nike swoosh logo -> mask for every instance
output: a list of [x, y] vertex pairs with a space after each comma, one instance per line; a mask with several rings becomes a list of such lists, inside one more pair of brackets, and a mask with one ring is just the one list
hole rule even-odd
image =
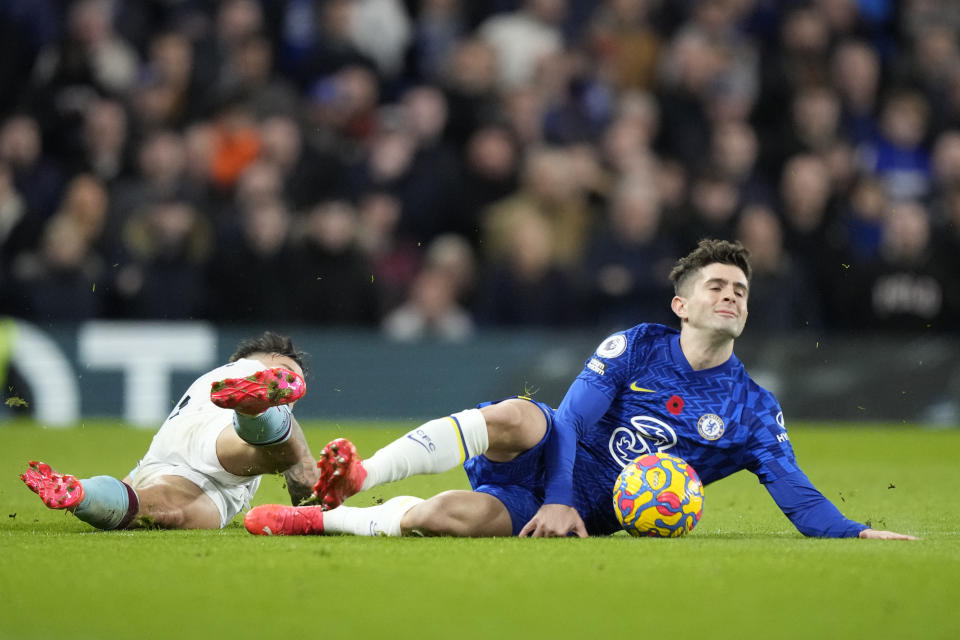
[[636, 381], [631, 383], [629, 388], [633, 391], [639, 392], [654, 393], [654, 390], [645, 388], [638, 386]]

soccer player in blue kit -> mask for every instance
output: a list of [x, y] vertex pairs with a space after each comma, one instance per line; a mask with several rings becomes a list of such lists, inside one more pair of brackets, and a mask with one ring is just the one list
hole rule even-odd
[[[846, 518], [812, 484], [797, 464], [777, 399], [750, 378], [732, 350], [745, 325], [751, 272], [747, 251], [738, 243], [704, 239], [693, 252], [679, 260], [670, 275], [676, 291], [670, 305], [681, 323], [680, 331], [657, 324], [641, 324], [606, 338], [588, 360], [556, 410], [524, 396], [491, 403], [425, 423], [362, 461], [351, 442], [342, 438], [329, 443], [318, 459], [320, 474], [314, 493], [321, 506], [259, 505], [246, 514], [245, 525], [252, 534], [350, 533], [360, 535], [553, 536], [610, 534], [621, 529], [612, 507], [612, 485], [623, 467], [638, 456], [654, 451], [667, 451], [688, 461], [706, 485], [745, 468], [756, 475], [784, 513], [804, 536], [915, 539], [907, 535], [874, 529]], [[442, 472], [462, 462], [473, 490], [448, 491], [426, 500], [403, 495], [371, 508], [341, 506], [344, 499], [360, 491], [416, 474]]]

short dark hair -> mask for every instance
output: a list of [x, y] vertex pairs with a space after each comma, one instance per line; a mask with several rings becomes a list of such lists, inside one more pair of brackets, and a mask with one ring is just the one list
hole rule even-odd
[[306, 371], [305, 361], [307, 356], [305, 352], [295, 349], [291, 338], [270, 331], [266, 331], [258, 337], [245, 339], [240, 342], [235, 351], [230, 357], [229, 361], [233, 362], [257, 353], [261, 353], [284, 356], [290, 358]]
[[684, 257], [679, 259], [670, 273], [669, 277], [674, 286], [675, 293], [679, 295], [680, 290], [693, 275], [708, 265], [718, 263], [731, 265], [742, 269], [749, 283], [752, 276], [752, 270], [749, 260], [749, 252], [739, 241], [733, 242], [723, 240], [706, 238], [699, 241], [697, 248]]

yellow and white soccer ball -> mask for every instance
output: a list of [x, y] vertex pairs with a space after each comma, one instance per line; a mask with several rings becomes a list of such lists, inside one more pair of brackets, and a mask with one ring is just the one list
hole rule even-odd
[[625, 467], [618, 477], [614, 487], [613, 496], [614, 510], [623, 528], [633, 536], [678, 537], [690, 532], [700, 520], [703, 503], [703, 486], [694, 469], [681, 458], [666, 453], [656, 452], [639, 457]]

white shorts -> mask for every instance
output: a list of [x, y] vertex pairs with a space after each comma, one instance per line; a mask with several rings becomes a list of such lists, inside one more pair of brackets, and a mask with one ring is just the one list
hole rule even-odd
[[261, 362], [249, 360], [241, 360], [209, 372], [194, 382], [156, 434], [146, 454], [131, 473], [131, 482], [134, 489], [143, 488], [158, 483], [161, 476], [170, 475], [182, 477], [196, 484], [215, 504], [220, 514], [220, 528], [224, 527], [242, 510], [249, 509], [250, 502], [259, 487], [261, 476], [238, 476], [226, 471], [219, 460], [216, 451], [216, 441], [223, 429], [232, 426], [233, 411], [214, 406], [209, 399], [210, 383], [229, 377], [244, 377], [265, 367]]

